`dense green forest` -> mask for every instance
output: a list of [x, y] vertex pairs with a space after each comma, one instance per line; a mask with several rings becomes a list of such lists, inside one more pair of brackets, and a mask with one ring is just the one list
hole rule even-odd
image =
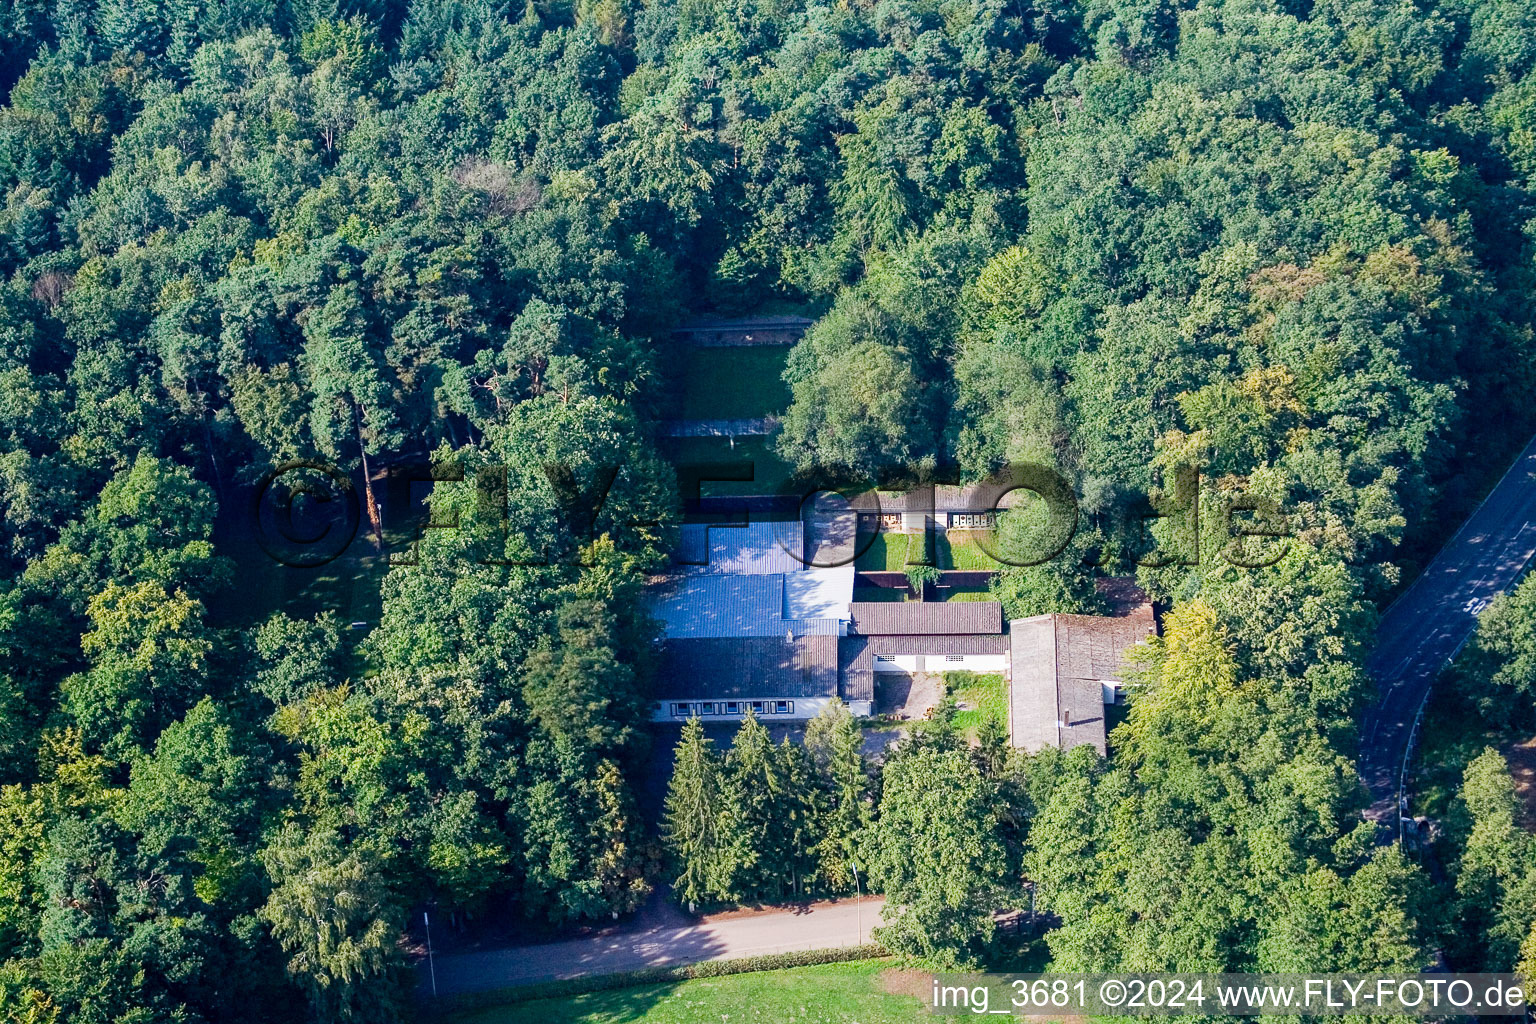
[[[838, 0], [527, 0], [6, 0], [0, 32], [0, 725], [0, 1018], [34, 1022], [389, 1020], [408, 1013], [405, 926], [428, 903], [446, 923], [492, 912], [558, 924], [628, 912], [664, 883], [708, 903], [847, 889], [855, 855], [900, 911], [883, 935], [892, 948], [950, 963], [987, 955], [991, 908], [1021, 899], [1025, 879], [1060, 923], [1046, 938], [1054, 965], [1073, 970], [1421, 968], [1440, 950], [1465, 967], [1536, 962], [1536, 855], [1497, 753], [1470, 764], [1441, 881], [1361, 823], [1353, 725], [1370, 689], [1360, 661], [1379, 604], [1536, 422], [1536, 11], [1524, 0]], [[995, 586], [1013, 614], [1092, 607], [1092, 563], [1125, 539], [1121, 511], [1198, 462], [1209, 516], [1257, 499], [1290, 517], [1288, 557], [1267, 569], [1175, 562], [1139, 575], [1172, 610], [1109, 762], [1085, 750], [1027, 758], [932, 732], [903, 745], [871, 779], [852, 722], [832, 716], [789, 750], [752, 731], [724, 758], [690, 733], [663, 823], [638, 811], [654, 628], [638, 597], [680, 514], [674, 473], [652, 436], [677, 321], [690, 314], [799, 308], [817, 321], [791, 355], [780, 455], [791, 463], [869, 473], [953, 466], [972, 476], [1024, 459], [1054, 467], [1078, 488], [1085, 522], [1067, 558], [1003, 573]], [[433, 490], [433, 519], [415, 565], [382, 574], [381, 614], [361, 640], [336, 614], [261, 605], [227, 525], [275, 463], [324, 458], [360, 475], [371, 521], [380, 469], [430, 454], [467, 472]], [[1460, 672], [1533, 702], [1530, 591], [1501, 610]], [[595, 523], [582, 523], [542, 465], [620, 469]], [[506, 466], [502, 517], [474, 477]], [[752, 778], [801, 796], [775, 806]]]

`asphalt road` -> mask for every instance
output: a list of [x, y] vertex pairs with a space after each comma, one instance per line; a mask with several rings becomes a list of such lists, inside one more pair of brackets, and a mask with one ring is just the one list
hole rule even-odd
[[[589, 937], [556, 943], [436, 956], [434, 963], [437, 991], [442, 996], [597, 974], [613, 973], [649, 967], [813, 949], [839, 948], [867, 943], [883, 906], [883, 897], [869, 897], [788, 909], [741, 913], [696, 920], [655, 902], [635, 922]], [[421, 968], [417, 973], [419, 995], [431, 999], [431, 973]]]
[[1511, 587], [1536, 552], [1536, 442], [1534, 438], [1504, 477], [1423, 572], [1385, 613], [1377, 631], [1377, 643], [1366, 667], [1379, 686], [1380, 698], [1362, 722], [1360, 772], [1373, 800], [1366, 816], [1389, 825], [1396, 825], [1396, 809], [1401, 805], [1400, 780], [1415, 721], [1439, 672], [1471, 636], [1479, 613], [1496, 594]]

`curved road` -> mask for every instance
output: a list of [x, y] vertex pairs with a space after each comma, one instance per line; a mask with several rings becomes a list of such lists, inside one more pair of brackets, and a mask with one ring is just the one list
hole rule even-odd
[[1385, 825], [1397, 825], [1397, 809], [1404, 805], [1401, 778], [1418, 717], [1438, 672], [1471, 637], [1478, 614], [1495, 595], [1513, 585], [1536, 553], [1536, 442], [1534, 438], [1504, 477], [1423, 572], [1384, 614], [1377, 631], [1377, 644], [1366, 666], [1378, 684], [1380, 697], [1362, 722], [1360, 772], [1373, 800], [1366, 816]]

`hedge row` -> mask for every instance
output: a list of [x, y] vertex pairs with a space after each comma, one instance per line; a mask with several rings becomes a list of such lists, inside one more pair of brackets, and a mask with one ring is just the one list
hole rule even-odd
[[674, 983], [689, 980], [878, 958], [889, 955], [880, 945], [870, 944], [855, 947], [794, 951], [743, 958], [648, 968], [467, 993], [432, 1000], [429, 996], [420, 1003], [423, 1018], [433, 1018], [510, 1003], [575, 995], [652, 984]]

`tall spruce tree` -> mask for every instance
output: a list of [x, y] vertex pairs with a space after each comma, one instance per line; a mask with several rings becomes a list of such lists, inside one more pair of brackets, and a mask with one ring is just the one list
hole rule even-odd
[[791, 891], [797, 896], [803, 895], [809, 883], [814, 881], [818, 864], [817, 853], [823, 831], [825, 815], [825, 797], [817, 783], [811, 758], [804, 747], [793, 743], [786, 736], [777, 749], [780, 770], [784, 781], [784, 793], [778, 806], [782, 845], [785, 854], [784, 869], [787, 874]]
[[713, 899], [721, 854], [719, 827], [722, 797], [722, 761], [712, 741], [706, 738], [696, 716], [685, 723], [674, 756], [674, 769], [666, 799], [663, 830], [666, 847], [676, 873], [673, 883], [673, 895], [678, 901], [692, 905]]
[[739, 900], [773, 899], [783, 896], [788, 882], [788, 839], [782, 826], [787, 802], [793, 799], [768, 731], [749, 710], [725, 758], [725, 784], [720, 826], [722, 860], [718, 893], [722, 899]]
[[816, 849], [818, 883], [824, 889], [833, 893], [852, 891], [856, 885], [851, 866], [859, 837], [870, 821], [868, 768], [864, 758], [862, 732], [847, 705], [835, 698], [807, 726], [804, 744], [816, 772], [816, 783], [822, 794], [821, 833]]

